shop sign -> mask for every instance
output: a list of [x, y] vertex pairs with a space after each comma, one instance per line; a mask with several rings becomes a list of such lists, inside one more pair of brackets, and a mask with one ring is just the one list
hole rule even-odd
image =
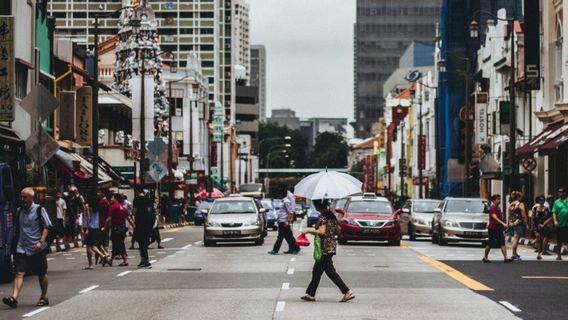
[[59, 112], [57, 113], [59, 117], [58, 123], [59, 125], [59, 140], [76, 140], [76, 110], [75, 95], [75, 91], [61, 91], [58, 96], [59, 100]]
[[418, 168], [422, 170], [426, 170], [426, 148], [427, 140], [426, 135], [419, 135], [418, 140]]
[[475, 143], [479, 145], [483, 145], [488, 143], [487, 126], [487, 107], [488, 97], [487, 93], [477, 93], [475, 96], [475, 129]]
[[83, 146], [90, 146], [92, 142], [92, 88], [89, 86], [83, 86], [77, 90], [76, 109], [76, 143]]
[[224, 124], [225, 112], [223, 105], [219, 102], [218, 101], [215, 103], [214, 116], [214, 128], [213, 141], [216, 142], [222, 142], [223, 138], [223, 128]]
[[15, 120], [15, 100], [14, 93], [15, 85], [14, 81], [15, 67], [14, 44], [14, 16], [0, 16], [0, 121], [6, 121], [10, 122]]

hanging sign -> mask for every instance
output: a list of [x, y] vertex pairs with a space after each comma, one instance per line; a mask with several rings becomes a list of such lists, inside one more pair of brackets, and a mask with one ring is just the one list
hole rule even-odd
[[480, 92], [475, 95], [475, 143], [479, 145], [483, 145], [488, 143], [487, 126], [487, 107], [488, 97], [487, 93]]
[[216, 142], [222, 142], [223, 138], [223, 130], [225, 115], [225, 111], [223, 106], [218, 100], [215, 104], [214, 115], [214, 128], [213, 141]]
[[92, 88], [89, 86], [83, 86], [77, 90], [76, 95], [76, 143], [83, 146], [90, 146], [92, 142]]
[[0, 16], [0, 121], [14, 121], [15, 119], [14, 75], [15, 71], [14, 42], [14, 16]]

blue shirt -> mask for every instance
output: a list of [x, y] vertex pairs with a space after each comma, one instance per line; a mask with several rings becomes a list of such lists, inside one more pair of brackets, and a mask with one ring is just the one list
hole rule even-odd
[[20, 230], [19, 238], [17, 246], [17, 253], [25, 254], [29, 256], [38, 253], [35, 250], [35, 245], [40, 239], [44, 228], [47, 228], [52, 226], [51, 222], [44, 207], [41, 208], [41, 217], [43, 221], [39, 221], [36, 211], [39, 205], [33, 202], [30, 208], [22, 207], [19, 214], [19, 220], [18, 222]]
[[89, 218], [88, 227], [90, 229], [98, 229], [100, 228], [99, 223], [99, 211], [94, 209], [95, 208], [90, 208]]
[[288, 219], [288, 215], [293, 212], [292, 204], [290, 200], [288, 198], [284, 198], [283, 201], [283, 202], [278, 214], [278, 222], [286, 222]]

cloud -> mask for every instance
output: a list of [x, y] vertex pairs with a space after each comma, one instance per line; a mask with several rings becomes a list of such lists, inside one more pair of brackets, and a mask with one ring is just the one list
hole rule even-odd
[[249, 0], [251, 15], [251, 44], [265, 44], [267, 51], [267, 104], [269, 110], [285, 107], [294, 109], [300, 117], [324, 116], [331, 117], [352, 117], [353, 111], [353, 24], [355, 20], [355, 0]]

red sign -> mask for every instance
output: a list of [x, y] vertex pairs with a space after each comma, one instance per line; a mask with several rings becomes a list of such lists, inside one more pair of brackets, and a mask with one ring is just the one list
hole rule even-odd
[[[413, 185], [417, 186], [420, 185], [420, 177], [413, 177]], [[422, 185], [428, 186], [429, 184], [429, 177], [422, 177]]]
[[426, 143], [427, 145], [426, 135], [420, 135], [418, 138], [418, 166], [419, 170], [425, 170], [426, 168]]
[[523, 159], [522, 165], [526, 171], [532, 172], [532, 171], [536, 169], [537, 163], [535, 159], [533, 158]]

